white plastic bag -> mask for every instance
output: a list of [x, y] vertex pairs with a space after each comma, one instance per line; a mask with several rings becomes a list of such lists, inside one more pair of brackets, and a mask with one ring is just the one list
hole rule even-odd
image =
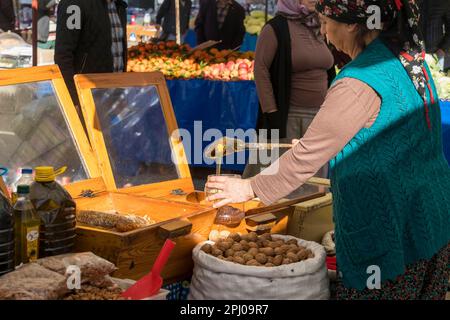
[[287, 240], [294, 239], [298, 240], [298, 244], [310, 249], [316, 257], [296, 263], [274, 267], [261, 267], [245, 266], [231, 262], [221, 260], [202, 251], [201, 247], [206, 243], [213, 243], [209, 241], [198, 244], [193, 250], [194, 270], [188, 299], [193, 300], [296, 300], [318, 300], [329, 299], [329, 282], [326, 265], [326, 252], [320, 244], [295, 238], [291, 236], [273, 235], [273, 238]]

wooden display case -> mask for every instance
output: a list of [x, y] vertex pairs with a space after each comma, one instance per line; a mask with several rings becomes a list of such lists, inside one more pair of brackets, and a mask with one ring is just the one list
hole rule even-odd
[[[198, 243], [207, 239], [213, 226], [216, 212], [211, 203], [206, 202], [204, 193], [194, 190], [182, 141], [177, 134], [178, 127], [164, 77], [161, 72], [146, 73], [99, 74], [91, 75], [76, 75], [75, 80], [90, 140], [98, 161], [105, 186], [99, 185], [100, 191], [106, 189], [98, 199], [77, 199], [78, 208], [105, 210], [113, 208], [120, 212], [142, 214], [146, 213], [158, 223], [150, 227], [123, 234], [115, 233], [79, 226], [78, 249], [93, 251], [113, 261], [119, 268], [116, 276], [136, 279], [148, 272], [165, 238], [173, 238], [177, 245], [162, 276], [169, 282], [190, 274], [193, 265], [191, 257], [192, 248]], [[269, 208], [259, 208], [263, 205], [258, 201], [254, 200], [235, 206], [249, 212], [250, 216], [232, 231], [245, 232], [258, 229], [261, 225], [270, 227], [272, 232], [286, 233], [288, 218], [293, 212], [291, 205], [280, 205]], [[169, 151], [175, 161], [169, 162], [167, 155]], [[320, 196], [321, 192], [312, 192], [311, 197]], [[125, 165], [136, 170], [123, 170]]]
[[7, 185], [17, 180], [17, 170], [24, 166], [52, 165], [56, 167], [67, 166], [68, 168], [65, 174], [66, 181], [74, 181], [83, 180], [90, 177], [97, 177], [101, 175], [96, 158], [93, 152], [71, 99], [61, 73], [57, 66], [40, 67], [0, 71], [0, 163], [9, 169], [9, 173], [5, 178]]
[[[191, 251], [196, 244], [207, 239], [214, 224], [216, 209], [212, 208], [212, 204], [205, 201], [204, 193], [194, 190], [182, 141], [177, 134], [177, 123], [164, 77], [160, 72], [146, 73], [99, 74], [91, 75], [76, 75], [75, 80], [90, 140], [98, 161], [109, 199], [113, 199], [117, 211], [147, 212], [157, 221], [155, 225], [126, 234], [116, 234], [83, 227], [79, 228], [79, 250], [90, 250], [105, 256], [118, 265], [119, 269], [117, 276], [137, 279], [148, 271], [166, 236], [174, 239], [177, 244], [163, 276], [169, 282], [190, 273], [192, 269]], [[286, 233], [288, 218], [294, 211], [290, 205], [262, 209], [259, 201], [254, 200], [236, 206], [253, 214], [232, 231], [245, 232], [258, 229], [259, 224], [269, 226], [272, 232]], [[98, 200], [77, 199], [78, 207], [92, 208]], [[136, 169], [123, 171], [124, 166]], [[169, 163], [167, 151], [172, 155]], [[110, 209], [109, 205], [98, 208]], [[321, 194], [317, 192], [313, 197]]]

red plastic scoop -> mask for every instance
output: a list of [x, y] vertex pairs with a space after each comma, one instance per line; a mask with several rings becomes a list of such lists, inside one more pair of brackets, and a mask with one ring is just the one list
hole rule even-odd
[[160, 291], [163, 281], [162, 277], [160, 275], [162, 270], [167, 262], [171, 252], [176, 244], [170, 240], [166, 240], [152, 268], [151, 272], [143, 277], [139, 280], [132, 286], [123, 293], [122, 292], [122, 297], [135, 300], [138, 300], [150, 297], [156, 295]]

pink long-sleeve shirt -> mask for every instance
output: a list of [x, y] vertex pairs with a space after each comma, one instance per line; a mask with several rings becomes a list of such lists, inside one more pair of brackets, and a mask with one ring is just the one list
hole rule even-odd
[[[301, 186], [310, 178], [325, 164], [337, 154], [362, 128], [371, 126], [375, 121], [379, 113], [381, 104], [381, 98], [371, 87], [359, 80], [351, 78], [346, 78], [338, 81], [329, 91], [318, 113], [300, 142], [282, 156], [266, 170], [251, 179], [252, 189], [263, 203], [270, 204], [286, 196]], [[267, 174], [272, 172], [276, 168], [276, 174]]]

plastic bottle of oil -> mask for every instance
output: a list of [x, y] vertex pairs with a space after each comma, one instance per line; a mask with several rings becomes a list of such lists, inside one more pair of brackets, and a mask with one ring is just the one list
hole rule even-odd
[[26, 185], [19, 185], [17, 188], [17, 200], [14, 206], [15, 230], [16, 260], [16, 265], [20, 265], [22, 263], [32, 262], [38, 259], [39, 245], [39, 236], [40, 220], [29, 198], [30, 187]]
[[75, 231], [76, 221], [76, 205], [69, 193], [59, 184], [55, 180], [56, 174], [53, 167], [35, 167], [35, 182], [32, 183], [30, 189], [30, 199], [34, 206], [41, 221], [39, 245], [39, 256], [44, 257], [57, 255], [71, 252], [74, 246], [76, 235]]
[[14, 230], [14, 222], [13, 209], [11, 204], [9, 200], [0, 190], [0, 276], [14, 270], [15, 264], [15, 253]]
[[14, 205], [17, 200], [18, 196], [17, 193], [17, 189], [19, 185], [27, 185], [29, 186], [33, 182], [32, 169], [28, 168], [22, 168], [21, 171], [21, 175], [19, 179], [17, 181], [12, 187], [12, 204]]

